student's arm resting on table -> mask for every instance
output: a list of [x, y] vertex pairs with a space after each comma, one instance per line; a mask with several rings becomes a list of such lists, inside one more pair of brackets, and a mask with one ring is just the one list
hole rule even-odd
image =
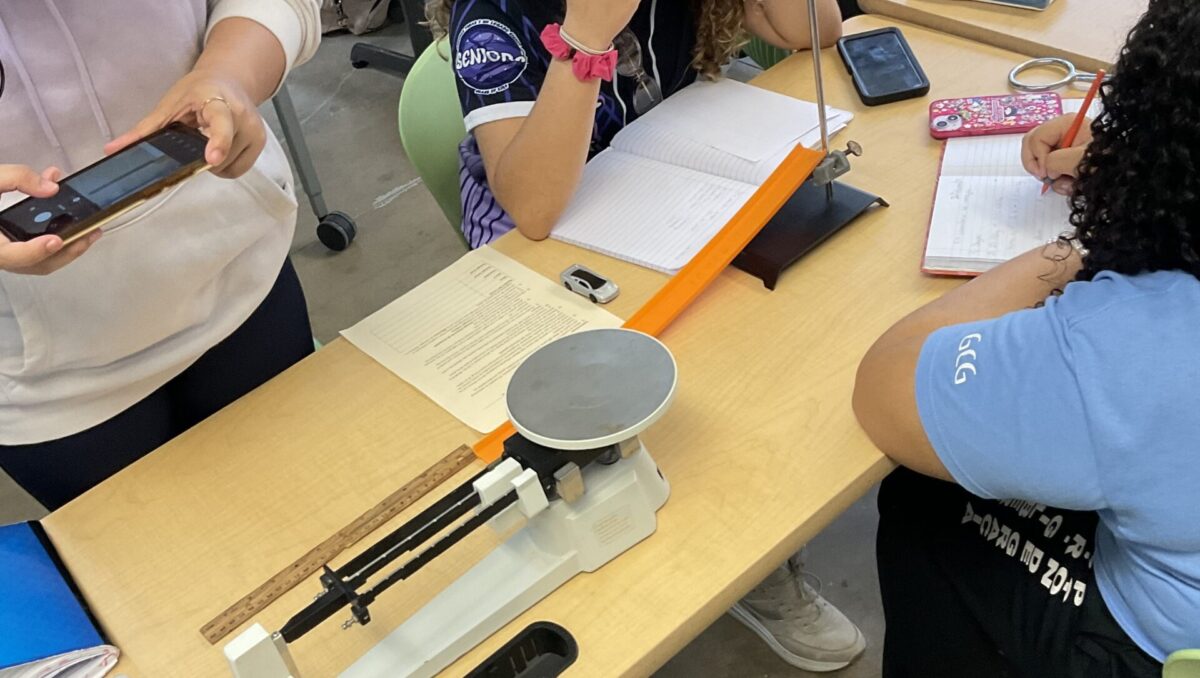
[[[811, 31], [806, 0], [744, 0], [746, 28], [753, 33], [769, 43], [785, 49], [799, 50], [812, 48]], [[819, 27], [820, 47], [831, 47], [842, 34], [841, 12], [836, 0], [812, 0], [817, 3]]]
[[[1028, 309], [1045, 300], [1053, 291], [1063, 289], [1074, 277], [1081, 265], [1081, 258], [1069, 244], [1057, 243], [1037, 248], [997, 267], [910, 314], [884, 333], [867, 352], [859, 366], [853, 399], [855, 413], [867, 434], [883, 453], [898, 463], [921, 473], [946, 480], [956, 480], [935, 450], [918, 411], [916, 382], [918, 362], [927, 340], [938, 329], [970, 322], [997, 318], [1021, 309]], [[968, 352], [958, 366], [965, 362], [973, 366], [956, 376], [966, 379], [975, 368]], [[958, 356], [951, 356], [947, 379], [954, 379]], [[961, 351], [975, 351], [974, 341], [965, 336], [960, 341], [968, 345]], [[1021, 375], [1007, 375], [1018, 380]]]
[[[528, 117], [509, 118], [481, 124], [473, 130], [483, 160], [491, 190], [523, 235], [534, 240], [545, 239], [568, 204], [580, 180], [589, 153], [600, 80], [581, 81], [573, 74], [571, 64], [565, 61], [552, 60]], [[638, 5], [637, 0], [569, 0], [563, 28], [571, 37], [598, 51], [607, 48], [615, 37], [629, 22]]]
[[311, 57], [319, 43], [319, 4], [314, 0], [209, 0], [210, 22], [204, 49], [192, 70], [165, 93], [158, 105], [130, 130], [116, 138], [104, 148], [111, 154], [176, 120], [184, 120], [197, 125], [210, 138], [205, 155], [215, 174], [228, 178], [239, 177], [251, 168], [264, 148], [268, 133], [256, 109], [277, 91], [289, 68]]

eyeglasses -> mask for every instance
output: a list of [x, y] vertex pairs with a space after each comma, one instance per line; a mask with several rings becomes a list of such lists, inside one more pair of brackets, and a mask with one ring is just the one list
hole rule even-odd
[[618, 52], [617, 73], [625, 77], [634, 78], [635, 88], [633, 106], [638, 115], [643, 115], [663, 100], [662, 92], [658, 82], [647, 74], [643, 66], [642, 50], [639, 40], [631, 30], [626, 28], [614, 38], [614, 46]]

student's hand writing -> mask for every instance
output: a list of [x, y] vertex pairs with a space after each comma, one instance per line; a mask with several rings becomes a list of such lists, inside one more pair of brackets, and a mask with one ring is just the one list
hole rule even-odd
[[[0, 270], [20, 274], [45, 275], [54, 272], [78, 258], [101, 236], [98, 230], [64, 248], [62, 239], [55, 235], [43, 235], [25, 242], [12, 242], [0, 234]], [[57, 182], [63, 173], [56, 168], [49, 168], [40, 174], [27, 166], [0, 164], [0, 193], [16, 190], [33, 197], [46, 198], [55, 195], [59, 189]]]
[[1093, 138], [1090, 129], [1091, 120], [1087, 119], [1079, 131], [1071, 147], [1059, 149], [1059, 145], [1076, 116], [1072, 114], [1058, 117], [1039, 126], [1025, 135], [1022, 145], [1022, 162], [1024, 167], [1030, 174], [1039, 179], [1053, 179], [1052, 189], [1062, 195], [1070, 195], [1073, 190], [1074, 179], [1086, 148]]
[[563, 24], [563, 28], [570, 36], [588, 47], [598, 51], [608, 48], [617, 34], [627, 26], [639, 4], [639, 0], [567, 0], [567, 10]]
[[210, 139], [204, 155], [214, 174], [227, 178], [235, 178], [242, 175], [252, 167], [265, 146], [267, 132], [253, 100], [241, 85], [231, 78], [223, 78], [197, 68], [178, 81], [164, 96], [153, 110], [130, 130], [116, 138], [104, 147], [105, 152], [111, 154], [164, 127], [172, 122], [181, 121], [199, 128]]

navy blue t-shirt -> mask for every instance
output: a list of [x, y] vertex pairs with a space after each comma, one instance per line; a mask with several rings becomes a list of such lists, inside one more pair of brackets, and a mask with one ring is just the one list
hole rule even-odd
[[[487, 243], [513, 228], [513, 222], [493, 198], [472, 132], [479, 125], [503, 119], [528, 116], [534, 105], [552, 59], [541, 43], [540, 33], [547, 24], [563, 22], [563, 4], [554, 0], [459, 0], [454, 5], [450, 25], [451, 52], [458, 91], [468, 135], [461, 146], [462, 165], [460, 175], [463, 205], [463, 230], [472, 249]], [[696, 72], [691, 66], [695, 41], [695, 26], [691, 0], [643, 0], [628, 26], [641, 43], [643, 70], [658, 83], [664, 97], [695, 81]], [[590, 156], [606, 148], [617, 132], [638, 116], [632, 103], [636, 85], [633, 78], [618, 75], [613, 82], [603, 82], [597, 103]]]

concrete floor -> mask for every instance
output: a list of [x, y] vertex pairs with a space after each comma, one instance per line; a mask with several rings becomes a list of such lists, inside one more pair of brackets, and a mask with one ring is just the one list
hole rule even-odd
[[[316, 58], [293, 73], [289, 85], [323, 184], [328, 208], [345, 212], [356, 220], [360, 234], [352, 247], [341, 253], [328, 252], [315, 236], [316, 219], [303, 200], [292, 255], [306, 292], [315, 335], [324, 342], [336, 337], [338, 332], [399, 296], [465, 253], [463, 246], [406, 159], [396, 131], [396, 113], [401, 80], [376, 72], [350, 69], [349, 50], [360, 37], [334, 36], [327, 38]], [[869, 640], [867, 654], [847, 669], [830, 675], [842, 678], [878, 677], [883, 626], [873, 554], [875, 527], [874, 492], [856, 504], [811, 543], [807, 552], [808, 569], [824, 581], [823, 594], [857, 622]], [[721, 618], [656, 674], [660, 678], [740, 678], [744, 677], [793, 678], [816, 675], [791, 668], [776, 657], [755, 636], [727, 616]], [[0, 472], [0, 524], [42, 517], [44, 510]], [[391, 26], [364, 39], [407, 52], [408, 43], [402, 26]], [[278, 130], [273, 111], [263, 109], [273, 127]]]

